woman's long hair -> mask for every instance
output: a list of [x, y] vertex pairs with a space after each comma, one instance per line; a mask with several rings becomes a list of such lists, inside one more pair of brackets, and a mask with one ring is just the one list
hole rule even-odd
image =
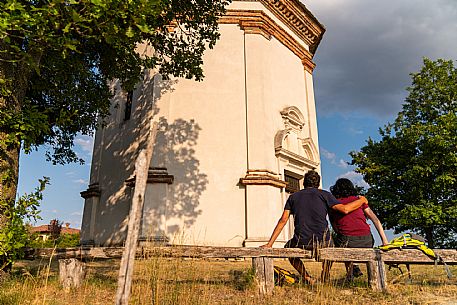
[[344, 198], [352, 196], [357, 196], [357, 190], [354, 185], [349, 179], [345, 178], [339, 178], [335, 183], [335, 185], [331, 186], [330, 189], [331, 193], [337, 198]]

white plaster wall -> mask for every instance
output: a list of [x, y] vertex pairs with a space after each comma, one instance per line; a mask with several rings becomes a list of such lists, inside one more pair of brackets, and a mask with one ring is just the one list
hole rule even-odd
[[[286, 106], [297, 106], [307, 118], [305, 75], [303, 66], [299, 58], [274, 38], [268, 40], [259, 35], [246, 35], [248, 102], [249, 142], [249, 168], [254, 169], [263, 169], [276, 170], [276, 158], [274, 154], [274, 145], [273, 138], [278, 130], [285, 129], [280, 113]], [[264, 147], [270, 147], [266, 151]]]
[[[95, 234], [91, 237], [97, 245], [102, 244], [106, 245], [123, 243], [126, 232], [127, 217], [130, 207], [132, 189], [125, 185], [125, 180], [133, 174], [136, 157], [139, 150], [144, 144], [144, 138], [148, 127], [148, 116], [150, 112], [152, 90], [150, 81], [146, 79], [134, 96], [131, 119], [127, 121], [123, 119], [125, 104], [125, 93], [120, 90], [116, 91], [110, 111], [111, 114], [103, 128], [99, 128], [97, 132], [91, 171], [91, 183], [98, 183], [101, 190], [100, 199], [96, 207], [95, 220], [90, 220], [85, 213], [82, 229], [92, 222], [95, 226], [94, 230]], [[114, 82], [113, 86], [119, 89], [118, 84]], [[87, 236], [86, 232], [82, 232], [82, 236]]]
[[[278, 172], [278, 162], [274, 150], [274, 137], [277, 131], [285, 128], [279, 111], [289, 106], [297, 106], [309, 121], [303, 130], [314, 138], [317, 146], [317, 133], [314, 104], [308, 107], [307, 102], [314, 103], [311, 73], [306, 76], [300, 59], [274, 38], [268, 40], [261, 35], [251, 34], [245, 35], [238, 25], [223, 23], [220, 27], [221, 38], [213, 50], [207, 50], [204, 57], [204, 82], [183, 79], [163, 81], [151, 71], [146, 82], [135, 93], [131, 120], [123, 122], [124, 96], [118, 92], [114, 100], [120, 107], [113, 107], [108, 125], [97, 132], [96, 142], [104, 148], [95, 150], [90, 183], [99, 182], [102, 193], [96, 212], [94, 243], [106, 245], [123, 243], [132, 190], [123, 183], [132, 174], [136, 156], [143, 143], [150, 119], [154, 117], [162, 123], [154, 149], [151, 167], [165, 167], [170, 175], [174, 175], [174, 182], [170, 185], [148, 185], [145, 212], [159, 217], [143, 224], [143, 231], [152, 234], [165, 234], [176, 243], [235, 246], [242, 246], [245, 240], [251, 238], [260, 244], [267, 240], [283, 209], [285, 196], [281, 189], [271, 186], [240, 186], [238, 182], [248, 169], [265, 169]], [[229, 8], [240, 8], [249, 4], [251, 9], [266, 9], [258, 2], [246, 2], [234, 1]], [[286, 229], [279, 238], [285, 240], [290, 237]], [[278, 24], [282, 24], [276, 17], [271, 16]]]
[[165, 114], [168, 125], [176, 132], [180, 132], [180, 127], [184, 128], [185, 138], [194, 140], [175, 141], [174, 147], [168, 147], [168, 151], [162, 161], [153, 159], [154, 166], [165, 164], [169, 174], [174, 175], [175, 181], [169, 188], [169, 217], [167, 217], [167, 232], [178, 243], [188, 243], [241, 246], [244, 239], [244, 190], [238, 186], [238, 181], [246, 172], [245, 108], [244, 57], [244, 34], [237, 25], [220, 25], [221, 38], [214, 50], [208, 50], [204, 57], [204, 70], [205, 78], [203, 82], [196, 82], [192, 80], [180, 80], [173, 84], [173, 89], [166, 94], [166, 101], [158, 103], [160, 110], [159, 117]]
[[[246, 246], [259, 246], [265, 244], [268, 240], [283, 210], [282, 195], [279, 188], [266, 185], [248, 185], [246, 188], [247, 212], [247, 233]], [[288, 238], [287, 230], [283, 230], [277, 240], [277, 246], [283, 245]]]

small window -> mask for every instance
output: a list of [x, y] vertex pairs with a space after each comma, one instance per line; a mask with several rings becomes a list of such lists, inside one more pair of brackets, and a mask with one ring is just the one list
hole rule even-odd
[[296, 177], [298, 176], [288, 171], [285, 171], [284, 174], [286, 184], [287, 183], [285, 191], [289, 193], [294, 193], [300, 190], [300, 179]]
[[127, 97], [125, 105], [124, 116], [124, 121], [126, 121], [130, 119], [131, 117], [132, 106], [133, 96], [133, 91], [129, 91], [128, 93], [127, 91]]

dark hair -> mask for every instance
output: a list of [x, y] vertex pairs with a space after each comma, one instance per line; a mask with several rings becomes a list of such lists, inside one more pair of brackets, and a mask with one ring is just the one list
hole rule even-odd
[[304, 187], [305, 188], [309, 187], [318, 188], [320, 184], [320, 176], [316, 171], [312, 170], [311, 170], [304, 175], [304, 179], [303, 183]]
[[357, 190], [353, 184], [349, 179], [345, 178], [339, 178], [335, 183], [335, 185], [331, 186], [330, 189], [331, 193], [337, 198], [344, 198], [352, 196], [357, 196]]

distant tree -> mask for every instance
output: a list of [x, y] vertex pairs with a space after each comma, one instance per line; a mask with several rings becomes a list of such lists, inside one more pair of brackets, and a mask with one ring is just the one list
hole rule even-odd
[[57, 219], [53, 219], [49, 222], [51, 223], [48, 225], [50, 236], [50, 237], [52, 240], [56, 240], [60, 237], [62, 229], [62, 222]]
[[372, 207], [383, 221], [384, 226], [397, 232], [408, 230], [425, 235], [432, 247], [448, 247], [455, 248], [457, 244], [457, 228], [456, 224], [457, 214], [457, 69], [453, 66], [453, 61], [424, 59], [423, 66], [420, 72], [412, 74], [412, 85], [408, 88], [409, 94], [401, 111], [394, 122], [379, 130], [381, 138], [378, 142], [369, 138], [366, 145], [358, 152], [352, 152], [352, 163], [357, 166], [356, 171], [362, 174], [366, 182], [371, 186], [367, 193]]

